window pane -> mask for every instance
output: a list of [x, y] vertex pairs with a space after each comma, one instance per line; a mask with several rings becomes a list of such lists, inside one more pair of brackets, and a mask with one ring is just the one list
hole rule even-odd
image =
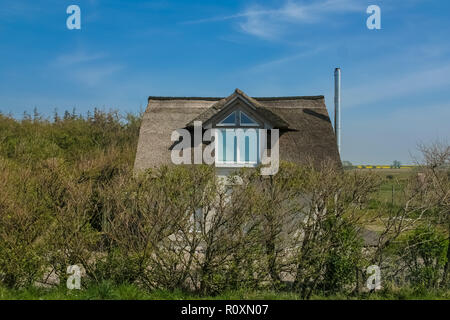
[[249, 136], [249, 145], [248, 143], [249, 155], [248, 162], [253, 163], [257, 163], [258, 159], [258, 154], [259, 138], [257, 129], [248, 129], [247, 131], [252, 132]]
[[240, 123], [244, 125], [258, 125], [256, 121], [255, 121], [243, 112], [241, 110], [240, 115]]
[[217, 129], [218, 137], [217, 135], [218, 147], [218, 161], [222, 163], [257, 163], [259, 160], [258, 152], [259, 148], [259, 142], [258, 129], [251, 128], [245, 129], [240, 128], [238, 129]]
[[225, 161], [227, 162], [231, 162], [235, 161], [235, 152], [236, 148], [235, 143], [236, 142], [235, 137], [235, 133], [233, 129], [228, 129], [224, 131], [226, 136]]
[[239, 161], [242, 162], [253, 163], [257, 163], [258, 159], [258, 147], [259, 141], [258, 133], [257, 129], [240, 129], [238, 134]]
[[219, 145], [218, 147], [219, 157], [218, 157], [220, 162], [224, 162], [225, 161], [226, 147], [226, 136], [224, 130], [218, 130], [218, 135], [219, 133], [218, 139]]
[[234, 145], [233, 152], [233, 161], [236, 162], [237, 162], [237, 138], [235, 135], [233, 140], [234, 142], [233, 147]]
[[235, 125], [236, 121], [236, 112], [233, 112], [222, 121], [218, 124], [221, 125]]
[[250, 141], [249, 137], [246, 136], [245, 139], [245, 162], [249, 162], [250, 161], [249, 152], [250, 147], [249, 144], [249, 139]]
[[219, 129], [218, 132], [218, 143], [219, 141], [218, 149], [219, 155], [218, 153], [218, 158], [219, 162], [237, 162], [237, 141], [234, 129]]

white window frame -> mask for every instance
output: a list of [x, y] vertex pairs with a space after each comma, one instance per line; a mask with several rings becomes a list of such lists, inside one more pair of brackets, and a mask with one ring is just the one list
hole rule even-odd
[[[223, 146], [219, 142], [219, 130], [232, 130], [234, 131], [238, 129], [247, 130], [253, 128], [242, 128], [236, 127], [238, 128], [216, 128], [214, 131], [215, 140], [214, 138], [215, 148], [215, 166], [218, 167], [230, 168], [249, 167], [256, 167], [260, 164], [262, 155], [261, 145], [262, 146], [266, 145], [261, 140], [261, 136], [258, 128], [254, 128], [256, 131], [258, 143], [257, 148], [257, 158], [256, 162], [245, 162], [239, 161], [240, 157], [240, 151], [239, 145], [236, 148], [236, 157], [237, 161], [228, 162], [224, 162], [219, 160], [219, 148]], [[239, 139], [236, 139], [237, 143], [239, 144]]]
[[[231, 112], [219, 122], [215, 126], [222, 127], [255, 127], [255, 128], [260, 126], [258, 122], [251, 116], [247, 113], [241, 110], [235, 109], [237, 110], [235, 110]], [[243, 124], [241, 121], [241, 113], [244, 113], [245, 116], [254, 121], [254, 123], [250, 124]], [[222, 123], [225, 119], [229, 117], [233, 112], [235, 115], [235, 120], [234, 124], [230, 124]]]

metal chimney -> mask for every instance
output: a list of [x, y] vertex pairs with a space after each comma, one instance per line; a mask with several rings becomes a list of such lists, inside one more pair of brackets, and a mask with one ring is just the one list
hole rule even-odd
[[340, 113], [341, 93], [340, 95], [341, 87], [341, 69], [336, 67], [334, 75], [335, 79], [335, 100], [334, 98], [335, 104], [335, 123], [334, 127], [338, 150], [340, 155], [341, 147], [341, 128]]

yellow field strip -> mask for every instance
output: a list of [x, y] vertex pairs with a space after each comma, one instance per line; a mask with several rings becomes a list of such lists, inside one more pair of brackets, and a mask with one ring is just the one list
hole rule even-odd
[[356, 167], [360, 169], [410, 169], [415, 167], [417, 166], [411, 165], [402, 165], [399, 167], [397, 167], [395, 168], [389, 165], [357, 165]]

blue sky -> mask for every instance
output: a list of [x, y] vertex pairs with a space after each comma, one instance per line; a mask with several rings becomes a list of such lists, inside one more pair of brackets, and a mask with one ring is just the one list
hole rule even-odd
[[[56, 108], [59, 112], [73, 108], [82, 113], [95, 108], [135, 111], [144, 109], [148, 95], [189, 96], [228, 96], [237, 87], [252, 96], [325, 95], [330, 116], [333, 120], [333, 73], [335, 67], [342, 67], [342, 159], [358, 163], [391, 163], [396, 159], [406, 164], [416, 152], [417, 143], [449, 139], [450, 133], [450, 1], [425, 0], [367, 1], [361, 0], [219, 1], [41, 0], [2, 0], [0, 4], [0, 110], [18, 117], [36, 108], [45, 115], [51, 115]], [[66, 8], [73, 3], [81, 7], [81, 30], [68, 30], [66, 26]], [[381, 8], [381, 30], [368, 30], [366, 26], [366, 7], [373, 3]]]

